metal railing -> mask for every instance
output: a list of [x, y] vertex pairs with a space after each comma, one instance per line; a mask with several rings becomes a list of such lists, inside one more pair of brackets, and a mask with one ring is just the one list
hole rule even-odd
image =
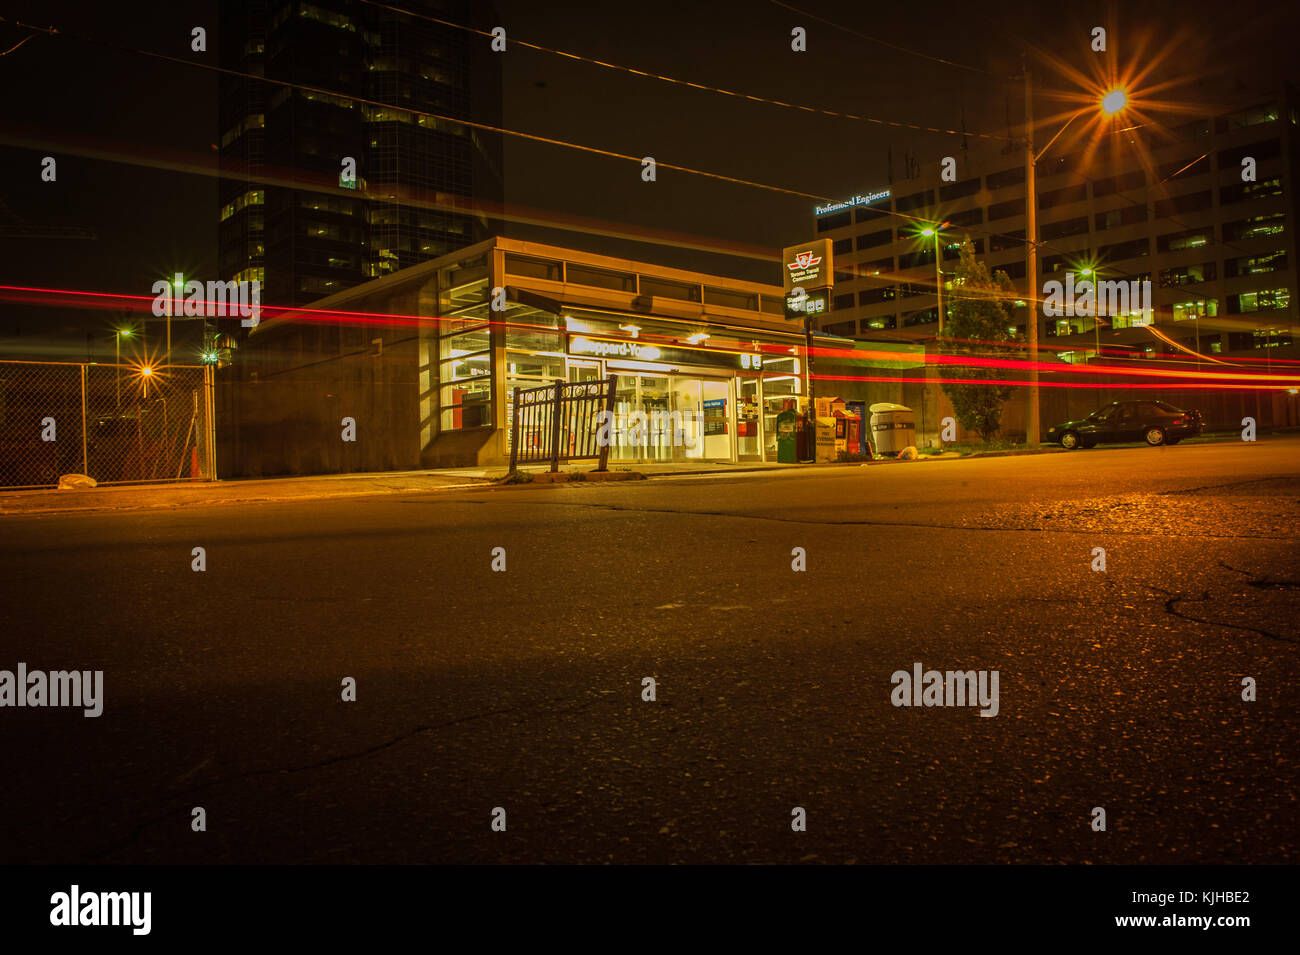
[[138, 364], [116, 364], [0, 361], [0, 487], [56, 487], [64, 474], [86, 474], [101, 484], [215, 479], [215, 447], [211, 366], [162, 365], [145, 370]]
[[551, 472], [558, 471], [559, 462], [584, 459], [598, 459], [598, 471], [606, 471], [610, 441], [601, 439], [601, 424], [608, 425], [612, 411], [616, 378], [612, 374], [608, 379], [567, 383], [559, 379], [553, 384], [531, 389], [516, 389], [513, 394], [510, 443], [511, 451], [510, 469], [514, 473], [520, 463], [549, 462]]

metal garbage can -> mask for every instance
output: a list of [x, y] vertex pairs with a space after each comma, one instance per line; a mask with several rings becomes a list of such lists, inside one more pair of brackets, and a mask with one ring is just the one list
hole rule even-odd
[[871, 430], [877, 454], [895, 454], [910, 446], [915, 446], [915, 419], [913, 410], [905, 406], [884, 402], [870, 405], [871, 419]]

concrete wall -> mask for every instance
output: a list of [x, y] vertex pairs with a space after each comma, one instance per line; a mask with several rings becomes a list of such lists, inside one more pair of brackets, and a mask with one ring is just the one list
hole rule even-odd
[[[223, 477], [356, 472], [420, 468], [421, 463], [418, 367], [420, 346], [415, 320], [351, 322], [334, 321], [328, 316], [310, 316], [318, 320], [279, 325], [249, 338], [236, 354], [234, 363], [217, 371], [218, 473]], [[418, 290], [386, 294], [382, 300], [349, 302], [347, 309], [416, 316], [419, 308]], [[356, 441], [342, 441], [342, 418], [356, 421]]]

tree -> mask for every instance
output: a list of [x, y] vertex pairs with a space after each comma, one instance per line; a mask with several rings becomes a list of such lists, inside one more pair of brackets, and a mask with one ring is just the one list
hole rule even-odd
[[962, 358], [1006, 358], [1007, 351], [996, 344], [1016, 341], [1019, 337], [1012, 329], [1014, 288], [1007, 274], [1002, 269], [990, 274], [986, 265], [976, 259], [968, 239], [961, 248], [959, 263], [948, 300], [948, 313], [941, 339], [941, 354], [956, 359], [940, 363], [939, 370], [943, 392], [952, 403], [957, 421], [964, 429], [976, 431], [986, 443], [999, 430], [1004, 402], [1011, 396], [1011, 386], [992, 383], [1004, 375], [1001, 369], [970, 364]]

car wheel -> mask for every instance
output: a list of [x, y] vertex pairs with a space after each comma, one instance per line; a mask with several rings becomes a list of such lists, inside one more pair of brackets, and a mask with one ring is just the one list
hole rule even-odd
[[1157, 427], [1153, 427], [1146, 430], [1145, 435], [1146, 443], [1150, 446], [1158, 446], [1164, 444], [1166, 439], [1165, 433], [1163, 429]]
[[1062, 447], [1067, 450], [1073, 450], [1079, 447], [1080, 442], [1077, 433], [1068, 431], [1061, 434], [1059, 441]]

